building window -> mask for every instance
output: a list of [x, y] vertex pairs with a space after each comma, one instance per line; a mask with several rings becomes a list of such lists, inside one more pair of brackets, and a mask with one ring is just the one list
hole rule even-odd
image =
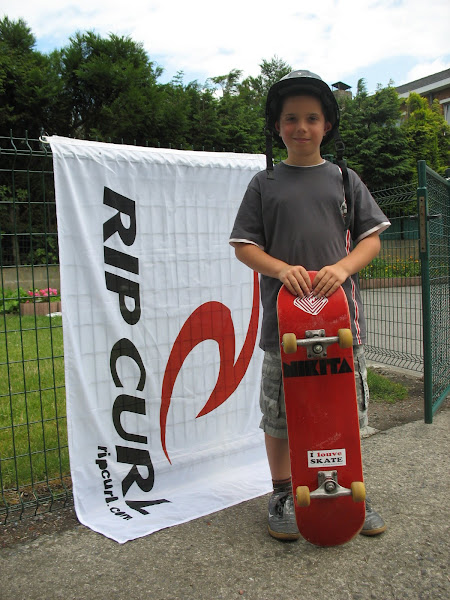
[[450, 124], [450, 98], [447, 98], [439, 101], [442, 106], [443, 114], [445, 119], [448, 124]]

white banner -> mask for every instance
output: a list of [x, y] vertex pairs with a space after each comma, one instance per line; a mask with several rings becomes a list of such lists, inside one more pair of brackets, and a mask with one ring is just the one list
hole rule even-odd
[[253, 174], [265, 167], [264, 156], [143, 148], [50, 137], [54, 161], [60, 259], [69, 447], [75, 506], [80, 522], [121, 543], [247, 500], [270, 490], [270, 477], [263, 442], [258, 401], [262, 352], [258, 347], [259, 293], [257, 276], [237, 261], [228, 240], [239, 203]]

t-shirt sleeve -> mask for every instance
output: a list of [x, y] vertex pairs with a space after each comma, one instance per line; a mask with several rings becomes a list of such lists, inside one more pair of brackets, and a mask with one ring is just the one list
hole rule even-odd
[[250, 183], [245, 193], [237, 214], [233, 228], [231, 233], [229, 243], [240, 242], [254, 244], [264, 249], [266, 244], [262, 214], [262, 208], [260, 187], [256, 175]]
[[390, 226], [390, 221], [380, 208], [365, 185], [357, 175], [353, 171], [349, 170], [351, 174], [354, 197], [354, 211], [351, 226], [352, 239], [357, 243], [366, 237], [376, 232], [380, 234]]

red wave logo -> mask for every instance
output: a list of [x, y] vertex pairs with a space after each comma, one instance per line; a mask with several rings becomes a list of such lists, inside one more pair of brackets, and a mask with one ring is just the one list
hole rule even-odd
[[178, 375], [186, 358], [197, 345], [208, 340], [213, 340], [218, 343], [220, 356], [220, 369], [216, 384], [208, 400], [196, 418], [203, 416], [213, 411], [226, 401], [237, 388], [247, 371], [255, 346], [258, 328], [259, 316], [259, 281], [256, 271], [254, 277], [252, 310], [250, 322], [244, 344], [235, 364], [235, 332], [230, 310], [220, 302], [208, 302], [196, 309], [183, 325], [170, 353], [163, 380], [160, 415], [161, 441], [163, 450], [169, 462], [171, 463], [166, 446], [166, 423], [174, 386]]

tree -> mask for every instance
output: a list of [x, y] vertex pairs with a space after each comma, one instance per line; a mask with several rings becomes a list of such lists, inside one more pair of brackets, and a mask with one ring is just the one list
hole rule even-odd
[[396, 91], [393, 87], [379, 88], [375, 94], [368, 96], [364, 80], [359, 80], [357, 94], [353, 100], [344, 100], [341, 106], [342, 115], [341, 124], [341, 133], [346, 145], [346, 156], [351, 167], [355, 169], [368, 186], [373, 189], [400, 185], [409, 182], [413, 175], [413, 167], [405, 133], [400, 126], [401, 110], [401, 102]]
[[[112, 34], [105, 39], [92, 32], [76, 33], [66, 47], [44, 56], [35, 50], [35, 37], [23, 20], [12, 21], [5, 17], [0, 23], [0, 134], [9, 135], [10, 128], [20, 136], [27, 130], [31, 138], [46, 133], [143, 144], [264, 153], [265, 103], [269, 87], [292, 70], [291, 66], [277, 56], [261, 60], [259, 76], [242, 79], [242, 70], [234, 68], [229, 73], [210, 78], [203, 85], [195, 81], [185, 85], [181, 71], [168, 84], [157, 83], [163, 69], [150, 60], [141, 43]], [[339, 98], [341, 113], [341, 132], [345, 143], [348, 162], [372, 189], [403, 184], [414, 176], [417, 159], [426, 159], [432, 168], [442, 173], [449, 164], [450, 130], [442, 116], [437, 100], [430, 108], [425, 99], [412, 93], [407, 103], [407, 117], [400, 127], [402, 118], [399, 98], [391, 84], [369, 96], [364, 79], [359, 79], [355, 99]], [[335, 152], [331, 144], [323, 152]]]
[[218, 110], [219, 100], [215, 95], [214, 88], [207, 84], [203, 87], [197, 82], [190, 82], [185, 89], [185, 102], [189, 109], [189, 129], [188, 138], [193, 146], [198, 150], [212, 150], [216, 145], [216, 141], [219, 136]]
[[419, 160], [426, 160], [428, 165], [443, 176], [450, 163], [450, 127], [446, 122], [440, 110], [439, 102], [435, 100], [430, 108], [428, 100], [415, 93], [411, 93], [406, 101], [407, 117], [403, 124], [403, 129], [407, 138], [414, 164]]
[[83, 33], [78, 33], [72, 38], [70, 45], [62, 49], [60, 63], [63, 84], [62, 103], [70, 113], [70, 129], [72, 134], [81, 137], [90, 137], [134, 139], [142, 144], [146, 140], [157, 142], [159, 130], [159, 109], [160, 91], [157, 85], [157, 80], [163, 70], [150, 61], [141, 44], [133, 41], [128, 37], [120, 37], [110, 33], [109, 39], [104, 39], [92, 32]]
[[56, 105], [60, 87], [57, 74], [52, 67], [52, 62], [50, 58], [34, 50], [35, 38], [30, 29], [22, 19], [12, 21], [5, 17], [0, 23], [0, 134], [9, 136], [10, 130], [17, 132], [22, 136], [26, 130], [30, 136], [37, 136], [43, 131], [48, 129], [52, 121], [52, 108]]
[[211, 81], [221, 86], [222, 94], [217, 106], [218, 135], [216, 142], [216, 148], [220, 150], [254, 153], [260, 152], [263, 139], [263, 131], [264, 119], [259, 106], [255, 101], [255, 95], [247, 80], [239, 82], [242, 71], [232, 70], [229, 74], [212, 78]]
[[256, 94], [258, 102], [261, 106], [265, 105], [265, 101], [269, 90], [271, 86], [283, 77], [292, 71], [292, 67], [284, 61], [275, 55], [269, 60], [263, 59], [259, 66], [262, 72], [256, 77], [249, 77], [247, 80], [249, 86]]
[[237, 95], [239, 92], [239, 80], [242, 74], [242, 71], [237, 69], [232, 69], [228, 74], [214, 77], [211, 78], [211, 80], [214, 84], [218, 85], [222, 88], [222, 92], [224, 97], [232, 95]]

